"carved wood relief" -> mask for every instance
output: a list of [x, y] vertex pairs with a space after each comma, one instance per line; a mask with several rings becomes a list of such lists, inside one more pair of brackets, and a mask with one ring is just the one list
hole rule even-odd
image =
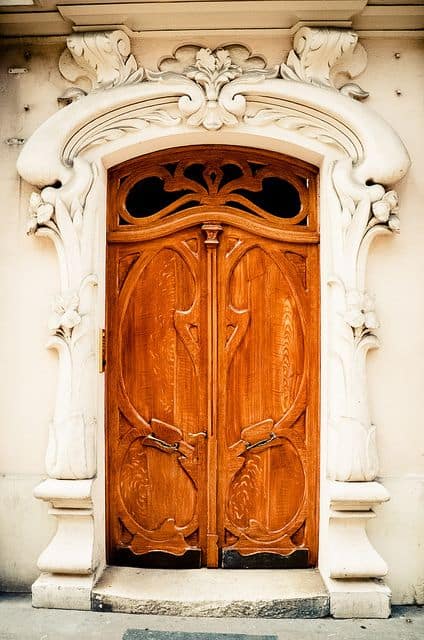
[[[107, 370], [109, 501], [109, 558], [111, 562], [165, 566], [230, 566], [261, 554], [289, 557], [298, 552], [298, 566], [315, 565], [317, 548], [318, 385], [318, 256], [316, 235], [315, 171], [302, 163], [288, 165], [280, 155], [240, 148], [210, 146], [157, 153], [110, 170], [108, 254], [108, 363]], [[275, 180], [267, 194], [266, 179]]]

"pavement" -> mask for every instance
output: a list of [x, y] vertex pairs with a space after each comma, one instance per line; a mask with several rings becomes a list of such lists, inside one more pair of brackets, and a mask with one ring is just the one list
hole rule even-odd
[[[196, 618], [61, 610], [35, 609], [31, 607], [31, 598], [29, 594], [5, 594], [0, 594], [0, 640], [123, 640], [125, 634], [126, 638], [150, 637], [154, 634], [141, 634], [142, 630], [160, 631], [189, 632], [194, 634], [189, 640], [202, 640], [201, 633], [216, 634], [217, 640], [226, 640], [218, 634], [244, 634], [252, 636], [274, 636], [280, 640], [424, 640], [424, 607], [411, 606], [393, 607], [392, 618], [385, 620], [335, 620], [331, 618], [311, 619], [205, 618]], [[169, 633], [157, 634], [156, 640], [169, 638]]]

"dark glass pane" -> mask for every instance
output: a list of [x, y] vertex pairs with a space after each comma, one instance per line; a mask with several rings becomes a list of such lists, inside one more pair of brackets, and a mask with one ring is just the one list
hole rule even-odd
[[264, 167], [265, 165], [249, 161], [248, 164], [252, 171], [253, 176], [255, 176], [257, 172], [258, 171]]
[[243, 172], [241, 168], [233, 163], [229, 164], [222, 165], [221, 169], [223, 174], [220, 184], [220, 189], [226, 184], [243, 176]]
[[205, 169], [205, 164], [195, 163], [191, 164], [184, 169], [184, 176], [196, 182], [201, 185], [207, 190], [207, 184], [203, 176], [203, 173]]
[[160, 211], [183, 196], [191, 192], [187, 190], [175, 191], [165, 191], [162, 177], [153, 176], [142, 179], [133, 186], [128, 193], [126, 200], [126, 207], [128, 212], [134, 217], [141, 218], [150, 216]]
[[278, 177], [265, 177], [262, 183], [262, 190], [258, 192], [254, 192], [247, 189], [238, 189], [233, 192], [238, 193], [268, 213], [283, 218], [292, 218], [300, 211], [301, 203], [299, 194], [296, 188], [288, 182]]
[[177, 167], [178, 163], [176, 162], [174, 163], [168, 163], [164, 165], [163, 165], [168, 171], [171, 175], [174, 175], [176, 167]]

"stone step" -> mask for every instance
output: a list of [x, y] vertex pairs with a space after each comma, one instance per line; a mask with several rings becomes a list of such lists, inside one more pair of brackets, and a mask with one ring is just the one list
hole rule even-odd
[[166, 570], [108, 567], [92, 591], [92, 610], [175, 616], [208, 617], [318, 618], [329, 615], [329, 595], [318, 570], [314, 569], [286, 570], [246, 570], [216, 569]]

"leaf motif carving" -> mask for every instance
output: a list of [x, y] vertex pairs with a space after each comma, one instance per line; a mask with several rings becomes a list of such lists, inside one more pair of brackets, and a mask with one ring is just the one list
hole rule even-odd
[[148, 513], [150, 502], [149, 498], [150, 492], [150, 486], [147, 462], [147, 456], [141, 444], [141, 439], [137, 438], [130, 447], [124, 463], [121, 468], [119, 482], [121, 496], [126, 509], [133, 519], [140, 524], [145, 521]]
[[144, 76], [144, 68], [139, 68], [134, 56], [131, 52], [130, 38], [123, 30], [113, 30], [111, 31], [88, 32], [72, 34], [67, 40], [67, 47], [59, 62], [59, 67], [63, 76], [72, 82], [79, 79], [85, 79], [90, 83], [93, 90], [100, 89], [106, 89], [124, 84], [140, 82]]
[[230, 520], [239, 528], [247, 528], [252, 513], [254, 513], [255, 506], [261, 499], [262, 494], [261, 477], [261, 461], [259, 455], [251, 455], [245, 462], [241, 470], [237, 473], [232, 485], [228, 503], [227, 514]]
[[329, 28], [316, 28], [303, 26], [296, 32], [293, 43], [293, 49], [289, 52], [286, 63], [281, 64], [280, 71], [282, 79], [298, 81], [312, 84], [318, 86], [335, 89], [358, 100], [364, 100], [369, 94], [353, 83], [348, 83], [340, 87], [338, 83], [338, 75], [343, 74], [353, 78], [360, 74], [364, 70], [367, 61], [366, 52], [358, 42], [358, 35], [351, 31]]

